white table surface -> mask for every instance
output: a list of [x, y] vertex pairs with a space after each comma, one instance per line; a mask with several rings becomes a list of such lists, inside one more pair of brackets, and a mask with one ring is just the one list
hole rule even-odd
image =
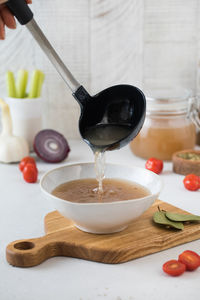
[[[200, 299], [200, 268], [193, 272], [185, 272], [181, 277], [171, 277], [162, 272], [162, 264], [168, 260], [177, 258], [181, 252], [188, 249], [200, 253], [200, 240], [188, 243], [157, 253], [125, 263], [113, 265], [105, 264], [65, 257], [52, 258], [35, 267], [29, 268], [18, 268], [8, 265], [5, 256], [6, 245], [12, 241], [19, 239], [37, 237], [43, 235], [43, 217], [54, 208], [44, 199], [40, 191], [39, 184], [28, 184], [23, 180], [17, 164], [0, 164], [0, 199], [1, 203], [0, 216], [0, 300], [47, 300], [61, 299], [74, 300], [134, 300], [138, 299], [147, 300], [169, 300]], [[184, 189], [182, 182], [184, 176], [172, 174], [172, 163], [165, 163], [163, 172], [161, 176], [164, 182], [164, 187], [160, 195], [160, 199], [195, 214], [200, 214], [200, 190], [196, 192], [190, 192]], [[39, 179], [47, 171], [59, 165], [81, 162], [93, 161], [93, 154], [87, 145], [82, 141], [69, 141], [71, 151], [67, 160], [59, 164], [49, 164], [36, 160], [39, 171]], [[127, 146], [119, 150], [107, 153], [106, 162], [115, 162], [127, 165], [134, 165], [144, 167], [145, 161], [135, 157]]]

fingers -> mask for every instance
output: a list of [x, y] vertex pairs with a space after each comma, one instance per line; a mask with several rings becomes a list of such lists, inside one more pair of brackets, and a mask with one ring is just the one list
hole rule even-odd
[[16, 27], [16, 22], [14, 17], [7, 7], [6, 6], [2, 8], [1, 12], [1, 16], [6, 26], [11, 29], [15, 29]]
[[26, 0], [27, 4], [32, 4], [32, 0]]
[[0, 15], [0, 40], [4, 40], [5, 38], [5, 25]]

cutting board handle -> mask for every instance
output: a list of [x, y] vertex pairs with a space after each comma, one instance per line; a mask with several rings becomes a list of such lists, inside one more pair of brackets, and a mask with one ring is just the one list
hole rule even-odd
[[7, 260], [11, 265], [19, 267], [29, 267], [37, 265], [49, 258], [56, 256], [63, 255], [63, 246], [67, 247], [66, 243], [64, 244], [57, 239], [55, 234], [50, 234], [39, 238], [19, 240], [12, 242], [7, 246], [6, 251], [6, 256]]

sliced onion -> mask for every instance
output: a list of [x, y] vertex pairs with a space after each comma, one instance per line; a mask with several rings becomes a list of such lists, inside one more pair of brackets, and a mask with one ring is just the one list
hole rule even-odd
[[66, 139], [63, 135], [56, 131], [51, 129], [44, 129], [46, 130], [41, 130], [35, 137], [33, 146], [36, 153], [41, 159], [47, 162], [53, 163], [57, 163], [63, 161], [68, 155], [70, 151], [70, 149], [68, 143]]

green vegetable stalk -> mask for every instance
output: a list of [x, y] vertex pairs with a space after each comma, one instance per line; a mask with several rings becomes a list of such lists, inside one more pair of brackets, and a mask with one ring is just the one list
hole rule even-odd
[[42, 85], [44, 81], [44, 77], [45, 77], [43, 72], [40, 71], [40, 75], [39, 80], [37, 92], [37, 97], [40, 97], [41, 95], [41, 93]]
[[16, 86], [15, 83], [15, 79], [13, 73], [10, 71], [7, 72], [6, 75], [7, 92], [9, 97], [14, 98], [37, 98], [41, 96], [41, 91], [44, 80], [44, 74], [42, 71], [38, 70], [34, 70], [31, 77], [30, 88], [29, 92], [26, 91], [28, 80], [28, 71], [22, 69], [18, 71]]
[[9, 97], [16, 98], [17, 96], [15, 83], [15, 79], [13, 73], [14, 72], [9, 71], [7, 72], [6, 73], [6, 80], [7, 92]]
[[38, 89], [39, 85], [41, 85], [40, 79], [41, 75], [41, 71], [39, 70], [34, 70], [32, 76], [30, 86], [30, 90], [28, 96], [28, 98], [37, 98], [38, 96]]
[[18, 71], [17, 80], [17, 98], [25, 98], [26, 93], [26, 89], [28, 78], [28, 72], [25, 70], [20, 70]]

